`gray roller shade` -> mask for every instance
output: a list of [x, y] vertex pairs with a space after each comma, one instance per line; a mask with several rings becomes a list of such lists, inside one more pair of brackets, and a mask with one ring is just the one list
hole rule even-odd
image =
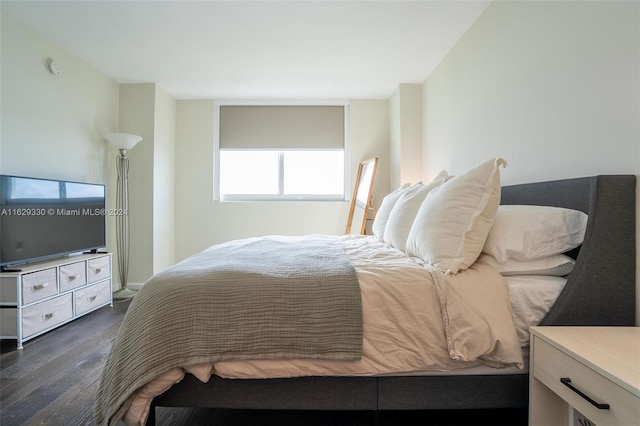
[[220, 106], [220, 149], [344, 149], [344, 106], [243, 106]]

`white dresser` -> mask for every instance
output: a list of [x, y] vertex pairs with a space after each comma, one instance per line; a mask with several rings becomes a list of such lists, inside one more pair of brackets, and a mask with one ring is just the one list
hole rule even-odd
[[529, 426], [569, 426], [571, 410], [575, 409], [597, 426], [627, 426], [640, 425], [640, 327], [532, 327], [531, 332]]
[[0, 339], [17, 339], [17, 348], [21, 349], [24, 342], [103, 306], [112, 305], [111, 274], [111, 253], [97, 253], [70, 256], [55, 260], [22, 265], [20, 272], [4, 272], [0, 274]]

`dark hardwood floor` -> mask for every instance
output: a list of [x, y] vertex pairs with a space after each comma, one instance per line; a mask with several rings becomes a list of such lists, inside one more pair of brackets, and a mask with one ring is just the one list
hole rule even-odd
[[[16, 350], [15, 341], [2, 341], [0, 359], [0, 426], [23, 425], [93, 425], [92, 412], [97, 387], [104, 361], [110, 349], [129, 302], [115, 302], [113, 308], [105, 307], [25, 343], [23, 350]], [[186, 426], [208, 425], [219, 426], [291, 426], [295, 425], [316, 426], [370, 426], [375, 424], [375, 415], [370, 412], [321, 412], [226, 410], [197, 408], [161, 408], [157, 409], [157, 425]], [[379, 421], [381, 426], [446, 425], [451, 426], [474, 425], [504, 425], [523, 426], [527, 424], [526, 410], [475, 410], [469, 411], [411, 412], [380, 412]]]

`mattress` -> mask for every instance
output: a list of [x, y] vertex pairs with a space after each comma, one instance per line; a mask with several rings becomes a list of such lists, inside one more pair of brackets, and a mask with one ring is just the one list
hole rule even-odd
[[528, 374], [529, 370], [529, 347], [522, 347], [522, 356], [524, 364], [522, 368], [514, 366], [510, 366], [503, 368], [496, 368], [483, 365], [478, 365], [470, 367], [446, 371], [439, 371], [435, 370], [427, 371], [418, 371], [403, 373], [377, 374], [378, 377], [404, 377], [427, 376], [448, 376], [493, 375], [515, 374], [514, 375]]

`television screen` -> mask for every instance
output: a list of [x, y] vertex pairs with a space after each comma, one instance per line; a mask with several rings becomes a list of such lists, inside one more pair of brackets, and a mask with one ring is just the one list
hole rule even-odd
[[78, 252], [96, 250], [106, 246], [105, 186], [101, 184], [93, 184], [4, 175], [0, 175], [0, 266], [5, 268], [9, 265], [24, 263]]

